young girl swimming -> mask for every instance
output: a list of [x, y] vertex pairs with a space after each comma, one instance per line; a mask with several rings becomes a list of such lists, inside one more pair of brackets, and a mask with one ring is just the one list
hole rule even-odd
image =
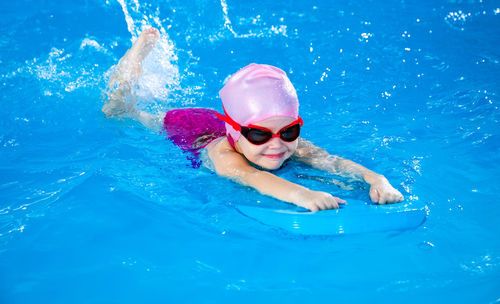
[[354, 178], [370, 185], [369, 195], [373, 202], [381, 204], [402, 202], [403, 198], [402, 194], [392, 186], [385, 177], [349, 160], [332, 155], [299, 136], [303, 122], [298, 113], [299, 104], [296, 92], [285, 72], [273, 66], [260, 64], [251, 64], [236, 72], [219, 92], [222, 104], [224, 115], [209, 109], [193, 108], [171, 110], [160, 116], [137, 110], [132, 103], [125, 102], [131, 96], [131, 91], [142, 71], [142, 62], [154, 46], [159, 37], [158, 30], [151, 28], [143, 32], [117, 65], [114, 73], [109, 80], [108, 99], [102, 109], [107, 117], [120, 116], [129, 117], [139, 121], [148, 128], [165, 131], [168, 137], [183, 150], [197, 154], [202, 149], [206, 149], [217, 174], [254, 188], [261, 193], [314, 211], [337, 208], [346, 202], [328, 193], [309, 189], [276, 176], [270, 171], [279, 169], [286, 160], [292, 158], [331, 173]]

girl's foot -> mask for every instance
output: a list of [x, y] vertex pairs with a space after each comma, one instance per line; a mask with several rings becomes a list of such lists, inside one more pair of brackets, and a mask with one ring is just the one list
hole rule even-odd
[[[120, 61], [119, 65], [125, 66], [129, 64], [131, 69], [137, 68], [141, 69], [143, 60], [151, 51], [155, 45], [160, 36], [159, 31], [155, 28], [150, 28], [143, 31], [135, 42], [131, 48]], [[139, 70], [138, 76], [140, 74]]]

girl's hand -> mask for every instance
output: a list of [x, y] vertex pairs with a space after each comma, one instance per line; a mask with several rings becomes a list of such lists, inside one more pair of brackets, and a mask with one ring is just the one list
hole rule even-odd
[[392, 186], [385, 177], [380, 175], [371, 184], [369, 194], [372, 201], [379, 204], [397, 203], [403, 201], [404, 197], [399, 191], [392, 187]]
[[339, 198], [335, 197], [328, 193], [319, 191], [313, 191], [308, 189], [304, 189], [306, 190], [300, 192], [298, 201], [297, 205], [308, 209], [314, 212], [320, 210], [334, 209], [338, 209], [340, 204], [344, 204], [347, 202]]

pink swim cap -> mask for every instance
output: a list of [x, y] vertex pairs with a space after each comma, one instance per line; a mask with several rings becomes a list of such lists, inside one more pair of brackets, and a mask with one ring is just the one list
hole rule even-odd
[[[269, 65], [252, 63], [236, 72], [219, 92], [226, 114], [240, 125], [245, 126], [275, 116], [285, 116], [294, 118], [298, 118], [298, 112], [299, 104], [296, 92], [285, 72], [278, 68]], [[226, 132], [236, 142], [241, 134], [226, 122]]]

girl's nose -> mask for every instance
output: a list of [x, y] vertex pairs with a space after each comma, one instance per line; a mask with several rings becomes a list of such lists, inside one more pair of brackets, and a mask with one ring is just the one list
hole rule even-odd
[[283, 144], [282, 140], [278, 137], [274, 137], [270, 139], [268, 145], [269, 148], [280, 148]]

